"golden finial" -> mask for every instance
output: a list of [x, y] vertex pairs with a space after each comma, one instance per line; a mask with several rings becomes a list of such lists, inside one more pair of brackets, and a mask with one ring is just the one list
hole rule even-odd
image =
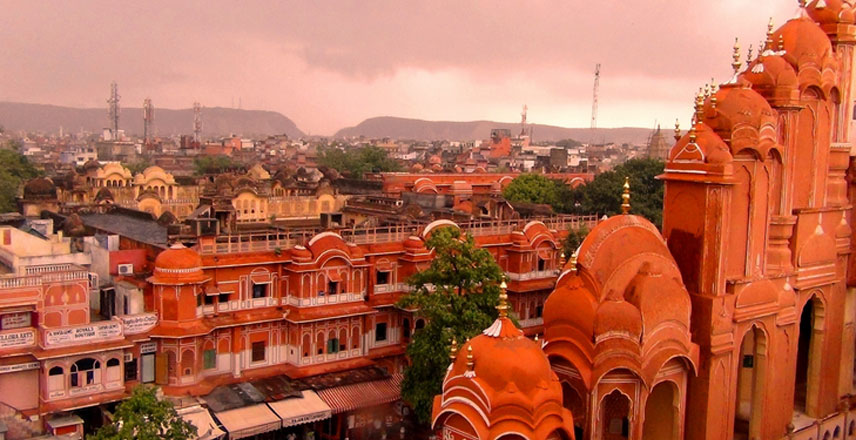
[[507, 312], [509, 308], [508, 301], [508, 296], [506, 292], [507, 286], [504, 279], [500, 285], [501, 291], [499, 295], [499, 304], [495, 307], [499, 312], [499, 318], [505, 318], [509, 315]]
[[732, 65], [735, 75], [738, 73], [742, 65], [740, 61], [740, 50], [739, 39], [735, 37], [735, 42], [733, 48], [733, 61]]
[[621, 209], [623, 214], [629, 214], [631, 206], [630, 203], [630, 189], [629, 176], [625, 176], [625, 181], [623, 186], [622, 199]]
[[674, 137], [676, 141], [680, 140], [681, 136], [681, 132], [679, 119], [676, 118], [675, 125]]
[[538, 342], [539, 340], [539, 338], [537, 334], [535, 334], [534, 339], [535, 342]]
[[454, 363], [457, 357], [458, 347], [457, 342], [455, 337], [453, 337], [451, 343], [450, 355], [449, 356], [452, 363]]
[[466, 355], [467, 363], [467, 371], [473, 371], [474, 364], [473, 349], [471, 343], [467, 348], [467, 357]]
[[783, 35], [780, 35], [779, 37], [778, 46], [778, 50], [780, 51], [784, 51], [785, 49], [785, 47]]
[[704, 94], [703, 92], [704, 99], [707, 99], [710, 95], [711, 88], [710, 84], [705, 84], [704, 89]]
[[773, 47], [774, 42], [772, 37], [773, 33], [774, 22], [772, 17], [770, 17], [768, 24], [767, 34], [766, 45], [765, 49], [774, 50], [774, 45]]
[[694, 144], [696, 142], [697, 138], [697, 132], [696, 127], [697, 126], [693, 125], [690, 130], [689, 133], [689, 142], [690, 144]]
[[703, 93], [701, 87], [698, 94], [695, 99], [695, 118], [696, 122], [700, 122], [702, 120], [704, 112], [703, 108], [704, 102], [704, 98]]
[[566, 263], [566, 256], [564, 251], [563, 250], [560, 254], [560, 267], [564, 267]]
[[753, 48], [752, 44], [750, 44], [747, 53], [746, 62], [747, 66], [751, 61], [753, 58]]
[[578, 269], [577, 268], [577, 254], [576, 252], [572, 254], [570, 262], [570, 269], [572, 273], [576, 273]]

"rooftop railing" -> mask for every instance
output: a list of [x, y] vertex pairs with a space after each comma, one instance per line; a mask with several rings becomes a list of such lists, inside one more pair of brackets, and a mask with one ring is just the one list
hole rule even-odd
[[[215, 244], [201, 244], [197, 246], [197, 251], [204, 255], [255, 252], [289, 249], [297, 245], [305, 245], [316, 235], [325, 231], [320, 228], [303, 228], [268, 232], [218, 236]], [[590, 229], [597, 225], [598, 215], [575, 216], [561, 215], [557, 216], [507, 220], [490, 220], [463, 222], [458, 224], [461, 229], [477, 237], [508, 234], [517, 229], [523, 228], [528, 222], [540, 221], [550, 229], [560, 231], [580, 228], [584, 225]], [[421, 224], [404, 224], [391, 226], [346, 228], [337, 231], [346, 242], [357, 244], [387, 243], [401, 241], [413, 235], [417, 235], [427, 225]]]

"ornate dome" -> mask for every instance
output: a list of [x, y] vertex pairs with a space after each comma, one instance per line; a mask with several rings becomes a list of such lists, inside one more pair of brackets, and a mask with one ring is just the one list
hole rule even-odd
[[168, 249], [160, 253], [155, 260], [153, 276], [149, 280], [155, 284], [174, 284], [197, 283], [204, 281], [202, 266], [202, 260], [199, 254], [192, 249], [186, 247], [182, 244], [177, 242]]
[[716, 107], [712, 102], [712, 98], [707, 101], [704, 111], [705, 116], [703, 122], [709, 126], [723, 139], [731, 139], [734, 131], [741, 127], [750, 127], [758, 131], [766, 124], [775, 125], [776, 121], [775, 113], [765, 98], [751, 88], [749, 81], [743, 80], [736, 84], [723, 85], [721, 89], [715, 94], [716, 100]]
[[106, 187], [102, 187], [97, 193], [95, 199], [96, 202], [103, 201], [113, 201], [114, 199], [112, 192]]
[[443, 415], [480, 413], [484, 417], [466, 417], [480, 438], [498, 438], [498, 434], [504, 432], [517, 432], [528, 438], [546, 438], [557, 431], [563, 432], [569, 438], [573, 438], [572, 417], [571, 412], [562, 406], [562, 390], [561, 385], [539, 343], [526, 337], [503, 312], [507, 306], [503, 297], [500, 308], [500, 317], [487, 329], [462, 346], [459, 354], [450, 366], [443, 385], [443, 395], [435, 397], [433, 415], [434, 425], [442, 422]]
[[853, 6], [842, 0], [813, 0], [806, 6], [805, 10], [812, 19], [821, 24], [836, 24], [840, 23], [849, 24], [854, 23], [854, 13]]
[[694, 130], [682, 137], [673, 147], [669, 155], [669, 162], [700, 162], [714, 164], [721, 164], [730, 162], [732, 158], [728, 146], [710, 127], [703, 123], [699, 123], [694, 126]]
[[790, 20], [775, 32], [772, 38], [774, 42], [783, 41], [785, 53], [783, 57], [797, 69], [803, 64], [810, 63], [821, 66], [824, 58], [832, 52], [831, 43], [826, 33], [813, 21], [807, 17], [802, 17]]
[[26, 183], [23, 189], [23, 195], [24, 199], [54, 199], [57, 197], [56, 188], [52, 180], [46, 177], [38, 177], [33, 179], [32, 179]]
[[781, 56], [777, 55], [762, 56], [751, 63], [746, 72], [740, 76], [751, 83], [754, 89], [764, 96], [769, 97], [773, 97], [777, 89], [797, 89], [799, 85], [796, 72], [791, 64]]

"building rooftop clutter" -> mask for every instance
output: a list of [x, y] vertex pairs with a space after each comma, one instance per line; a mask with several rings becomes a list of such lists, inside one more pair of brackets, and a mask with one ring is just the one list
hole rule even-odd
[[86, 226], [93, 229], [130, 238], [136, 241], [165, 248], [168, 244], [168, 238], [167, 227], [158, 223], [150, 216], [146, 218], [146, 213], [121, 209], [117, 209], [113, 212], [84, 214], [80, 216]]

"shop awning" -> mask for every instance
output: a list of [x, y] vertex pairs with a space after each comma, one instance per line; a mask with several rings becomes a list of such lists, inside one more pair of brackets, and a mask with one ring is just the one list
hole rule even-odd
[[341, 386], [324, 389], [317, 392], [318, 396], [329, 406], [334, 414], [375, 406], [400, 400], [400, 385], [402, 378], [402, 374], [394, 374], [387, 379]]
[[271, 431], [278, 430], [282, 424], [281, 420], [265, 403], [255, 405], [214, 413], [216, 417], [228, 432], [231, 440], [243, 438]]
[[192, 424], [197, 428], [197, 436], [198, 440], [218, 440], [224, 436], [225, 432], [221, 430], [212, 418], [208, 410], [200, 406], [189, 407], [178, 409], [178, 412], [181, 417]]
[[302, 392], [302, 397], [294, 397], [268, 403], [270, 407], [282, 420], [282, 427], [286, 427], [304, 424], [327, 419], [331, 417], [331, 408], [313, 391], [307, 390]]

